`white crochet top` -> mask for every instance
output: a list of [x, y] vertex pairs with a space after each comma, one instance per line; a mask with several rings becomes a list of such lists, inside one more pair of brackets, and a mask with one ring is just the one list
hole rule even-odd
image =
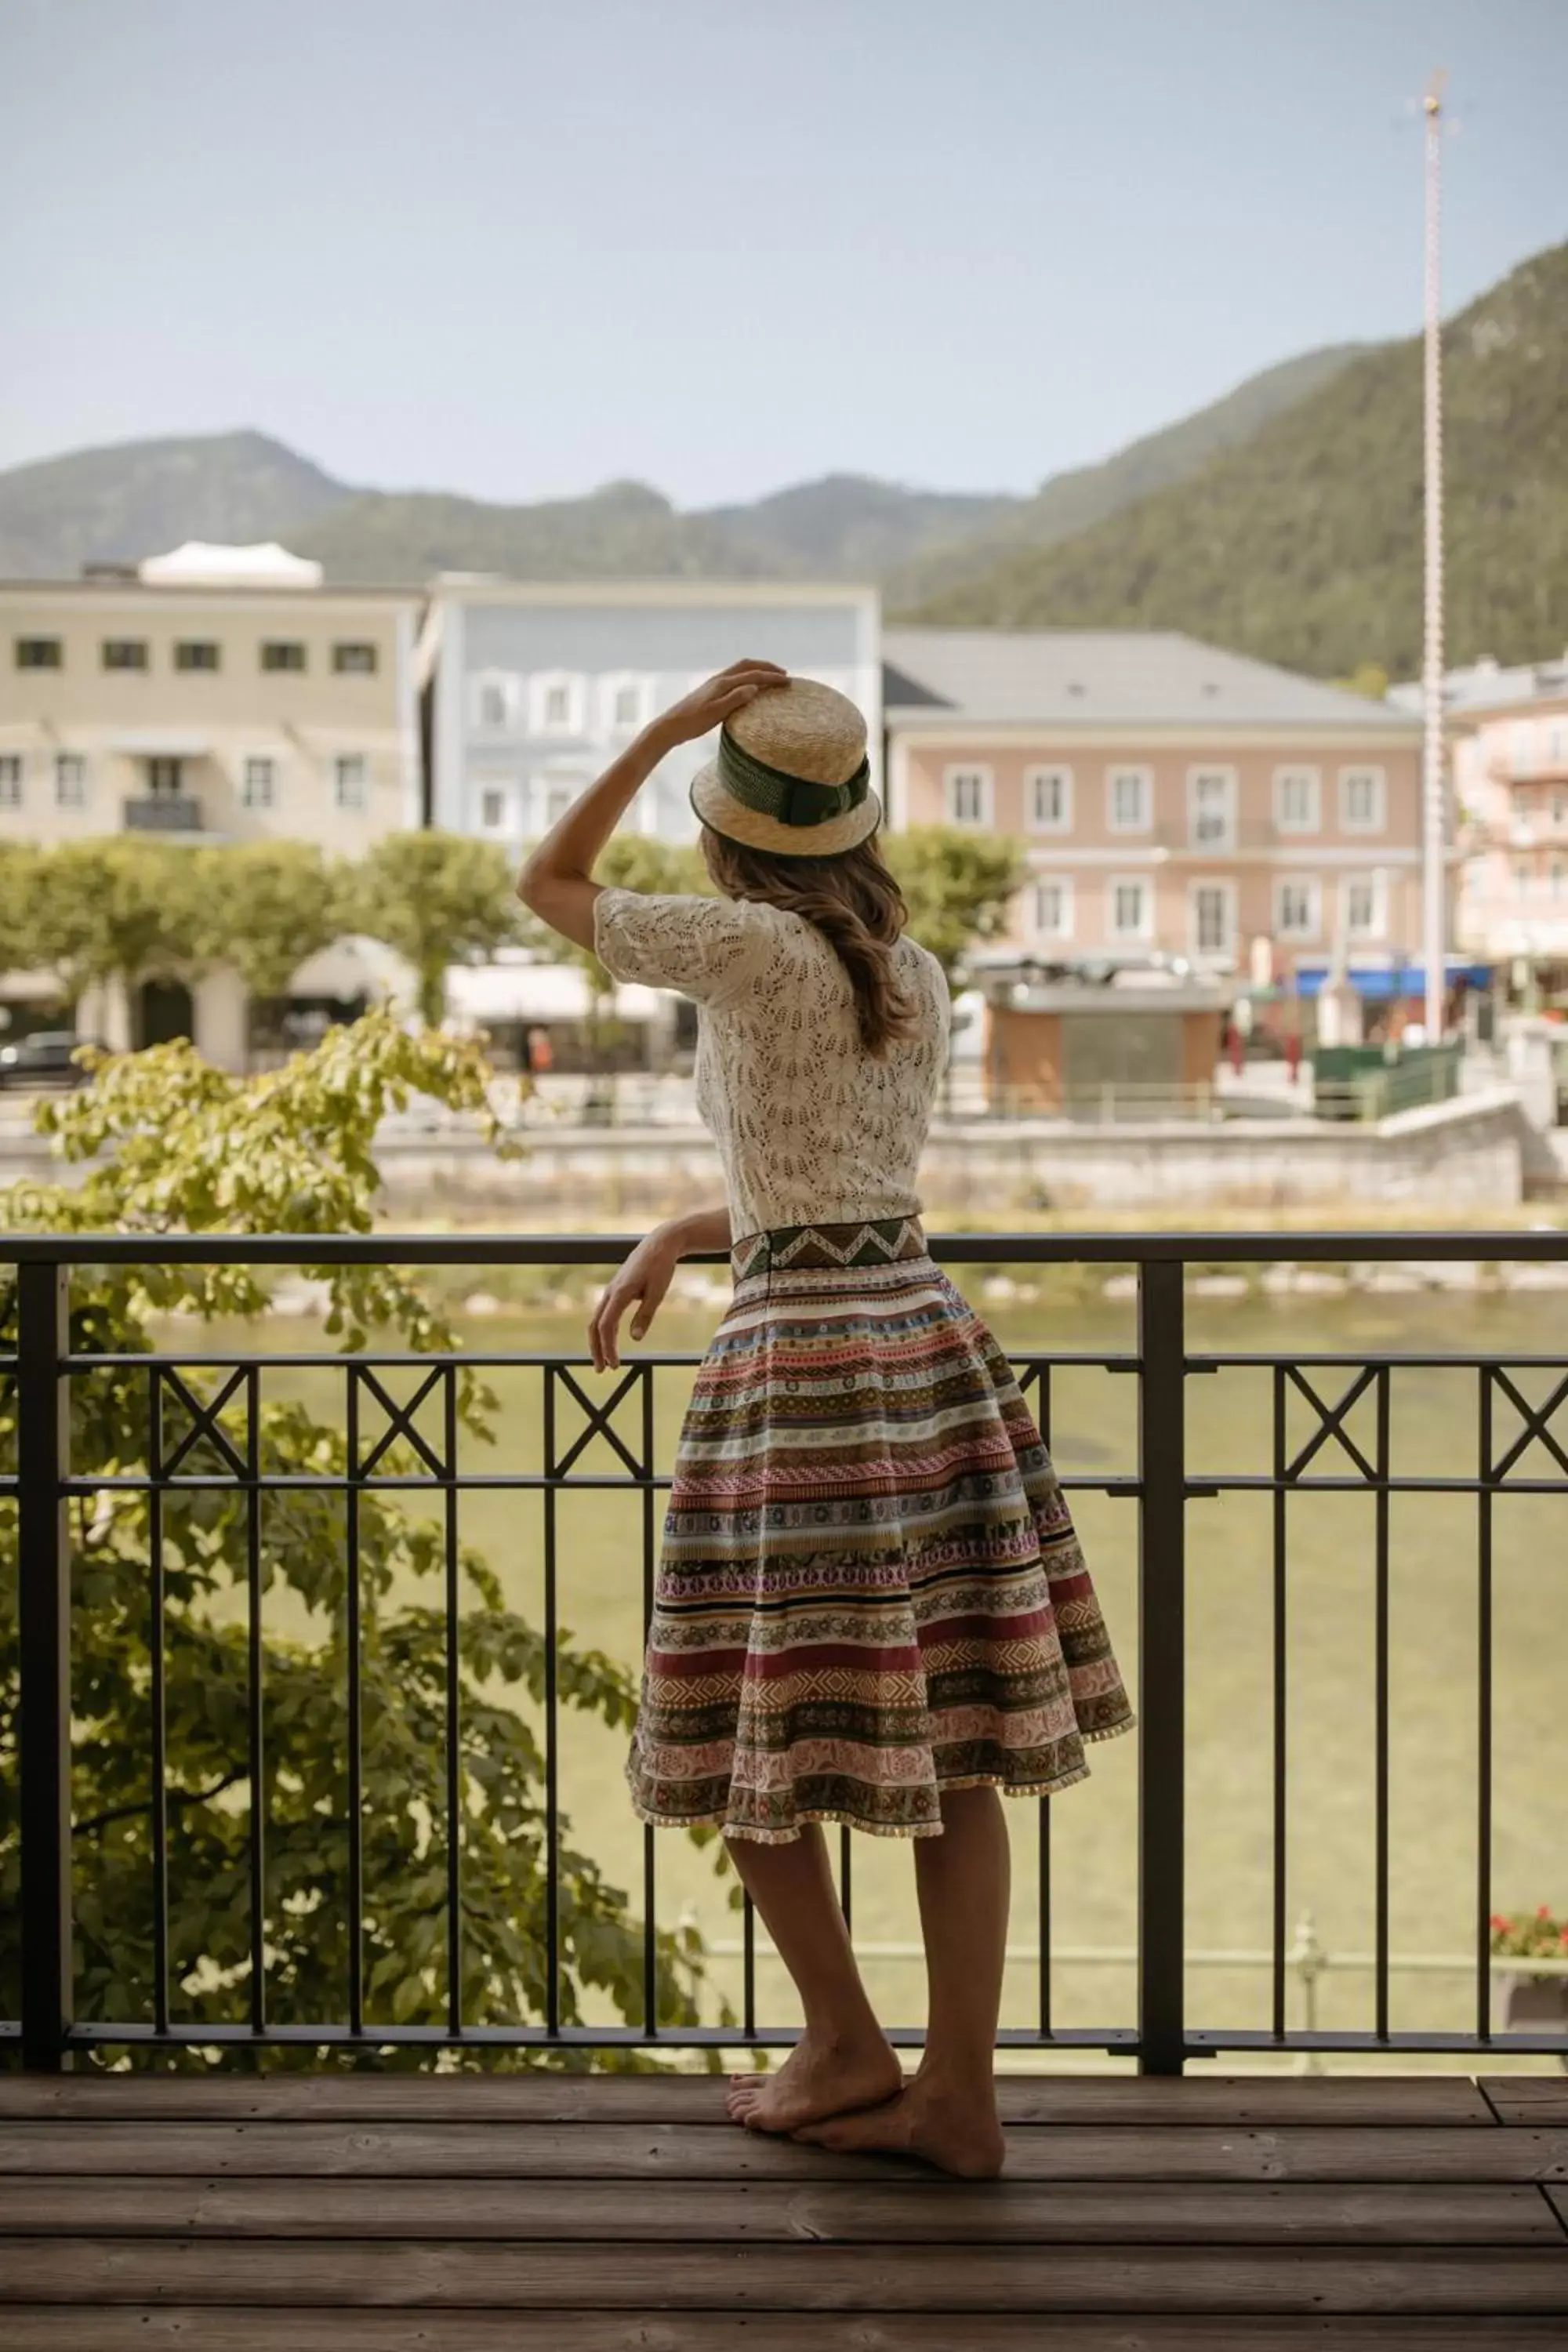
[[906, 1216], [919, 1213], [918, 1172], [935, 1094], [945, 1065], [950, 1013], [948, 984], [934, 957], [906, 937], [894, 949], [896, 977], [918, 1013], [918, 1028], [879, 1056], [867, 1054], [858, 1038], [851, 984], [831, 944], [806, 919], [765, 904], [695, 896], [661, 896], [613, 887], [602, 890], [595, 906], [595, 949], [605, 969], [617, 980], [679, 989], [699, 1003], [696, 1100], [722, 1160], [733, 1239], [778, 1227]]

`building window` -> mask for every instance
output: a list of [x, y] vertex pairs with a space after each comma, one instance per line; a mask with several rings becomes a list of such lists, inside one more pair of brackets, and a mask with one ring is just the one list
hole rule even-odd
[[622, 674], [606, 677], [602, 682], [600, 691], [602, 723], [607, 731], [617, 733], [634, 732], [646, 723], [650, 712], [652, 681], [645, 677]]
[[516, 679], [505, 675], [480, 676], [474, 691], [474, 709], [476, 724], [482, 729], [503, 730], [513, 725], [516, 704]]
[[1069, 766], [1045, 766], [1027, 769], [1025, 779], [1026, 805], [1031, 828], [1040, 832], [1065, 833], [1072, 829], [1073, 773]]
[[1363, 940], [1382, 938], [1384, 929], [1384, 892], [1376, 877], [1349, 877], [1344, 884], [1343, 908], [1345, 932], [1350, 938]]
[[1550, 867], [1550, 893], [1553, 901], [1561, 900], [1564, 895], [1565, 886], [1568, 882], [1568, 871], [1561, 859], [1553, 858]]
[[57, 637], [19, 637], [15, 640], [15, 665], [19, 669], [59, 669], [63, 667], [61, 640]]
[[1201, 955], [1228, 955], [1234, 951], [1235, 922], [1235, 892], [1228, 883], [1220, 881], [1194, 884], [1191, 894], [1191, 931], [1194, 951]]
[[1275, 773], [1275, 822], [1279, 832], [1298, 834], [1318, 833], [1321, 826], [1321, 772], [1316, 767], [1290, 767], [1278, 769]]
[[149, 666], [149, 648], [146, 641], [132, 639], [106, 639], [101, 644], [101, 666], [105, 671], [146, 671]]
[[489, 831], [499, 831], [505, 828], [505, 794], [500, 788], [486, 788], [480, 794], [480, 822], [483, 828]]
[[378, 648], [374, 643], [366, 641], [339, 641], [332, 646], [332, 669], [336, 674], [374, 675], [378, 667]]
[[583, 679], [578, 676], [563, 672], [544, 672], [531, 679], [531, 731], [541, 734], [575, 734], [583, 731]]
[[0, 755], [0, 808], [17, 808], [22, 805], [24, 775], [22, 756], [13, 754]]
[[1378, 768], [1346, 768], [1340, 774], [1341, 829], [1350, 832], [1382, 832], [1384, 825], [1384, 772]]
[[1555, 719], [1550, 723], [1547, 733], [1547, 766], [1555, 772], [1568, 766], [1568, 720]]
[[543, 782], [538, 789], [538, 804], [541, 814], [540, 832], [548, 833], [565, 816], [576, 799], [578, 788], [574, 782], [563, 780], [551, 780]]
[[1521, 862], [1515, 866], [1514, 875], [1516, 896], [1522, 902], [1530, 897], [1531, 875], [1531, 868], [1528, 863]]
[[1283, 877], [1277, 881], [1275, 901], [1275, 930], [1280, 940], [1309, 940], [1318, 938], [1321, 921], [1321, 884], [1315, 877]]
[[1112, 877], [1108, 886], [1110, 935], [1116, 940], [1146, 939], [1151, 936], [1152, 928], [1152, 895], [1148, 880], [1142, 877]]
[[1555, 793], [1551, 798], [1551, 821], [1554, 827], [1562, 827], [1568, 824], [1568, 793]]
[[1231, 849], [1235, 847], [1237, 777], [1234, 769], [1192, 769], [1188, 774], [1189, 846], [1198, 849]]
[[340, 809], [361, 810], [365, 804], [366, 781], [366, 761], [363, 755], [338, 755], [334, 761], [334, 796], [336, 804]]
[[1152, 820], [1152, 773], [1147, 768], [1113, 768], [1107, 772], [1107, 817], [1110, 829], [1121, 832], [1148, 830]]
[[992, 823], [993, 779], [989, 767], [966, 766], [947, 768], [944, 780], [948, 822], [958, 826], [987, 826]]
[[220, 667], [219, 647], [215, 641], [177, 641], [174, 647], [174, 667], [177, 671], [191, 672], [216, 672]]
[[301, 641], [263, 641], [260, 651], [260, 662], [263, 672], [283, 672], [302, 673], [306, 667], [306, 648]]
[[62, 752], [57, 755], [55, 762], [55, 794], [57, 805], [63, 807], [84, 807], [88, 803], [86, 759], [80, 755]]
[[1069, 877], [1041, 877], [1035, 882], [1033, 892], [1034, 930], [1038, 937], [1047, 940], [1067, 940], [1071, 938], [1074, 927], [1073, 884]]
[[248, 808], [271, 809], [276, 805], [276, 761], [269, 755], [245, 758], [242, 772], [242, 804]]

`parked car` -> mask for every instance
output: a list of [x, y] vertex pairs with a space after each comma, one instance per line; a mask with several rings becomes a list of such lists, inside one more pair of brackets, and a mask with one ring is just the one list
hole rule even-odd
[[0, 1047], [0, 1087], [25, 1087], [49, 1086], [73, 1087], [83, 1083], [87, 1074], [71, 1059], [78, 1048], [92, 1041], [68, 1031], [39, 1031]]

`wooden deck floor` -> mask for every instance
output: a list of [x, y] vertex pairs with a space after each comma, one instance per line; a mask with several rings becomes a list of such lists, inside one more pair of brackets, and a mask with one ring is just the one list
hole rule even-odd
[[1489, 2078], [1014, 2078], [1004, 2086], [1011, 2158], [1003, 2182], [957, 2185], [890, 2159], [850, 2158], [742, 2133], [724, 2120], [718, 2084], [692, 2079], [530, 2077], [0, 2078], [0, 2338], [9, 2352], [87, 2352], [175, 2342], [196, 2352], [1210, 2352], [1568, 2347], [1568, 2079], [1560, 2074]]

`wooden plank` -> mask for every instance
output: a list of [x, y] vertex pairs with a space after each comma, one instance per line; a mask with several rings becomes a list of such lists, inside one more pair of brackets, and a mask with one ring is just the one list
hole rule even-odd
[[[468, 2125], [359, 2126], [309, 2123], [170, 2124], [68, 2121], [12, 2124], [0, 2136], [0, 2173], [295, 2175], [305, 2173], [398, 2177], [777, 2179], [906, 2178], [912, 2168], [896, 2158], [834, 2155], [816, 2147], [722, 2126], [521, 2125], [506, 2131]], [[1043, 2179], [1317, 2180], [1406, 2182], [1568, 2180], [1568, 2131], [1289, 2127], [1276, 2131], [1178, 2125], [1147, 2134], [1066, 2126], [1013, 2131], [1007, 2166], [1014, 2178]]]
[[1568, 2074], [1560, 2072], [1554, 2074], [1488, 2076], [1481, 2079], [1479, 2088], [1503, 2124], [1552, 2126], [1568, 2126]]
[[[651, 2124], [723, 2120], [723, 2077], [693, 2075], [574, 2076], [540, 2071], [530, 2074], [191, 2076], [0, 2077], [0, 2118], [71, 2118], [467, 2122], [618, 2122]], [[1459, 2076], [1222, 2077], [1201, 2074], [1173, 2079], [1108, 2075], [998, 2077], [1003, 2117], [1011, 2124], [1159, 2125], [1205, 2123], [1264, 2127], [1302, 2124], [1495, 2127], [1496, 2119], [1474, 2081]]]
[[74, 2239], [64, 2263], [60, 2240], [17, 2238], [5, 2242], [0, 2302], [144, 2302], [168, 2296], [188, 2303], [386, 2306], [489, 2305], [522, 2309], [1007, 2312], [1457, 2313], [1568, 2315], [1568, 2241], [1561, 2246], [1360, 2252], [1321, 2247], [1119, 2249], [1111, 2260], [1100, 2249], [1013, 2247], [875, 2246], [870, 2248], [617, 2244], [614, 2258], [589, 2263], [579, 2247], [487, 2244], [479, 2261], [470, 2246], [421, 2242], [290, 2241], [285, 2260], [276, 2243], [241, 2240]]
[[[13, 2306], [6, 2309], [6, 2352], [129, 2352], [131, 2347], [171, 2344], [187, 2352], [563, 2352], [560, 2317], [481, 2308], [414, 2313], [124, 2305], [100, 2307], [86, 2323], [80, 2306]], [[1005, 2316], [973, 2315], [965, 2318], [961, 2352], [1542, 2352], [1563, 2346], [1562, 2323], [1553, 2316], [1377, 2318], [1334, 2317]], [[956, 2352], [951, 2315], [725, 2315], [679, 2312], [655, 2319], [592, 2314], [573, 2315], [570, 2352]]]
[[[1554, 2214], [1534, 2186], [1205, 2185], [946, 2182], [914, 2176], [894, 2182], [712, 2181], [702, 2189], [700, 2226], [705, 2238], [727, 2242], [1052, 2243], [1120, 2242], [1544, 2243], [1566, 2242]], [[673, 2242], [691, 2234], [692, 2192], [688, 2183], [656, 2179], [629, 2191], [622, 2181], [374, 2180], [333, 2178], [144, 2179], [40, 2175], [10, 2179], [0, 2205], [0, 2235], [330, 2237]]]
[[1568, 2232], [1568, 2187], [1542, 2184], [1543, 2193], [1566, 2232]]

